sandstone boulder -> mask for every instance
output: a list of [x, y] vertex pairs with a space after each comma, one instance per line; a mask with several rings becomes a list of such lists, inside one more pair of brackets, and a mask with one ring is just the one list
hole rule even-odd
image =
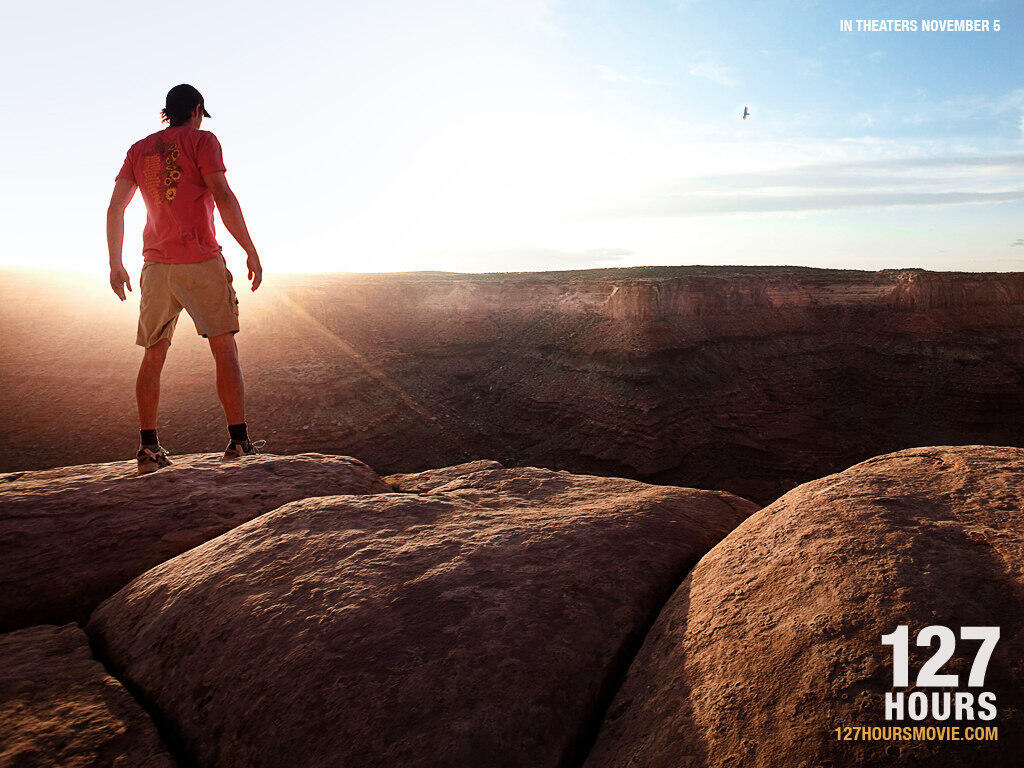
[[88, 768], [103, 766], [123, 766], [127, 768], [172, 768], [174, 764], [164, 748], [152, 722], [128, 692], [91, 657], [85, 634], [75, 625], [61, 626], [36, 626], [0, 636], [0, 766], [24, 768]]
[[413, 473], [389, 475], [383, 479], [397, 491], [420, 493], [430, 491], [455, 479], [478, 471], [492, 469], [502, 469], [502, 465], [498, 461], [484, 460], [477, 460], [456, 465]]
[[[586, 768], [736, 768], [812, 768], [816, 766], [1019, 766], [1024, 749], [1024, 470], [1024, 449], [975, 447], [913, 449], [875, 458], [838, 474], [800, 486], [751, 517], [704, 558], [670, 600], [650, 632], [606, 718]], [[909, 625], [911, 685], [924, 662], [939, 647], [918, 648], [914, 640], [921, 629], [933, 624], [951, 628], [958, 638], [953, 656], [939, 672], [959, 674], [960, 692], [995, 692], [999, 715], [992, 721], [955, 721], [933, 718], [887, 722], [884, 711], [885, 693], [916, 690], [893, 687], [892, 649], [880, 640], [901, 625]], [[999, 741], [838, 741], [835, 728], [846, 726], [892, 726], [998, 726]], [[959, 639], [960, 626], [1002, 627], [982, 688], [969, 688], [968, 673], [981, 643]], [[934, 692], [948, 689], [918, 688], [929, 696]]]
[[173, 465], [150, 475], [136, 476], [135, 461], [87, 465], [0, 475], [0, 631], [37, 624], [83, 621], [100, 601], [151, 567], [289, 501], [315, 495], [382, 492], [391, 490], [371, 469], [356, 459], [315, 454], [251, 457], [242, 462], [222, 463], [216, 455], [172, 456]]
[[729, 494], [524, 468], [483, 470], [456, 479], [453, 491], [311, 498], [288, 504], [150, 570], [100, 605], [86, 628], [106, 662], [141, 694], [166, 728], [175, 749], [201, 767], [326, 766], [490, 766], [552, 767], [579, 761], [632, 654], [660, 606], [700, 556], [757, 507]]

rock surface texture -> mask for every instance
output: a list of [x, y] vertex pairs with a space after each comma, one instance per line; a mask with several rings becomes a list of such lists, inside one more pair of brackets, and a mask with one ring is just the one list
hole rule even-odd
[[152, 722], [131, 696], [91, 657], [85, 634], [75, 624], [62, 627], [38, 626], [0, 636], [0, 766], [7, 768], [93, 768], [108, 766], [122, 768], [173, 768], [174, 764], [165, 750]]
[[502, 465], [498, 462], [487, 460], [478, 460], [457, 465], [407, 474], [397, 474], [388, 476], [383, 479], [395, 489], [403, 492], [422, 493], [430, 491], [465, 475], [482, 470], [501, 469]]
[[202, 768], [426, 766], [560, 766], [580, 762], [629, 660], [661, 605], [695, 561], [757, 507], [732, 495], [527, 468], [495, 469], [460, 474], [428, 493], [322, 497], [290, 503], [146, 572], [94, 611], [87, 630], [104, 660], [142, 696], [176, 752]]
[[173, 466], [139, 478], [133, 461], [0, 475], [0, 629], [7, 630], [36, 624], [84, 621], [97, 604], [147, 569], [287, 502], [311, 496], [344, 493], [373, 493], [391, 490], [369, 467], [352, 458], [308, 454], [284, 457], [265, 455], [225, 464], [213, 455], [173, 456]]
[[[959, 447], [912, 449], [872, 459], [841, 473], [800, 486], [748, 519], [700, 562], [662, 611], [615, 698], [586, 768], [754, 768], [936, 766], [1019, 767], [1024, 741], [1024, 449]], [[910, 626], [910, 682], [939, 645], [918, 649], [913, 638], [925, 625], [1002, 627], [982, 688], [969, 688], [966, 680], [980, 643], [961, 640], [940, 673], [960, 675], [960, 691], [991, 691], [997, 695], [998, 716], [992, 721], [905, 720], [899, 725], [993, 725], [999, 727], [999, 742], [906, 741], [846, 742], [835, 739], [837, 726], [885, 726], [884, 694], [894, 688], [891, 650], [880, 639], [902, 623]]]

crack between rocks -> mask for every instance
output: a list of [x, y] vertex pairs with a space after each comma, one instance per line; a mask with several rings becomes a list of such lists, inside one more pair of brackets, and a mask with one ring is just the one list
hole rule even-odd
[[123, 687], [148, 717], [157, 732], [161, 744], [178, 768], [200, 768], [197, 764], [186, 755], [170, 724], [164, 721], [142, 692], [122, 676], [121, 672], [106, 655], [101, 645], [86, 629], [84, 623], [78, 622], [78, 625], [86, 635], [93, 659], [102, 665], [107, 673]]
[[655, 623], [669, 601], [704, 556], [700, 555], [690, 559], [678, 577], [671, 580], [670, 585], [659, 598], [649, 616], [624, 638], [612, 661], [606, 669], [595, 704], [584, 719], [576, 736], [566, 748], [558, 763], [558, 768], [582, 768], [595, 744], [608, 711], [622, 686], [631, 666]]

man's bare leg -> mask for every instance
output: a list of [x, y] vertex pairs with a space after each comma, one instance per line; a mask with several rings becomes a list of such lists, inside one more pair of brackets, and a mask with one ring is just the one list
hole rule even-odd
[[245, 420], [244, 403], [244, 383], [238, 359], [237, 348], [233, 333], [226, 333], [208, 338], [210, 347], [216, 362], [216, 382], [218, 394], [229, 425], [243, 424]]
[[170, 340], [164, 339], [150, 347], [146, 348], [137, 378], [136, 389], [140, 428], [144, 430], [156, 430], [157, 424], [161, 373], [170, 344]]

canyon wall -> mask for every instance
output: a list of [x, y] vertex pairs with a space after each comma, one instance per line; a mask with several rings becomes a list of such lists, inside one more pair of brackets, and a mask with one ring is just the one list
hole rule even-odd
[[[1024, 445], [1024, 273], [863, 272], [776, 267], [650, 267], [567, 272], [470, 275], [431, 273], [278, 277], [254, 295], [242, 291], [240, 351], [247, 381], [250, 425], [278, 453], [318, 451], [356, 456], [383, 472], [408, 472], [480, 458], [729, 491], [766, 503], [796, 485], [875, 455], [912, 446], [940, 444]], [[49, 282], [39, 275], [15, 274], [4, 282], [0, 469], [13, 470], [125, 458], [135, 449], [133, 382], [139, 351], [132, 347], [137, 306], [102, 295], [103, 287]], [[172, 452], [215, 451], [226, 441], [212, 380], [212, 361], [187, 320], [181, 321], [172, 347], [162, 394], [161, 439]]]

